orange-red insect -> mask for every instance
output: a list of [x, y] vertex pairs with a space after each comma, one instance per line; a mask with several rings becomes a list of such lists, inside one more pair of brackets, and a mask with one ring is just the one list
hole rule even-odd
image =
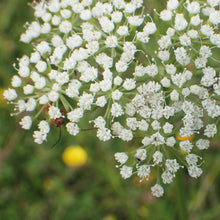
[[[52, 145], [51, 148], [55, 147], [60, 141], [61, 139], [62, 131], [61, 129], [62, 125], [66, 124], [64, 122], [64, 121], [63, 117], [59, 117], [61, 118], [52, 119], [50, 122], [50, 125], [56, 125], [54, 126], [59, 127], [60, 131], [58, 140], [55, 142], [56, 143]], [[49, 102], [45, 108], [44, 107], [44, 111], [46, 115], [47, 118], [48, 116], [49, 107], [53, 104], [53, 103], [54, 102]], [[66, 112], [64, 108], [63, 108], [60, 110], [62, 115], [65, 115]]]

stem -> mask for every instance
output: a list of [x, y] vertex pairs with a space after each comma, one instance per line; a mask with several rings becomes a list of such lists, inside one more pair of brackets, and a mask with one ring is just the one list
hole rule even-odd
[[183, 170], [179, 170], [176, 174], [176, 187], [177, 203], [177, 215], [179, 220], [184, 220], [188, 219], [188, 211], [187, 209], [185, 196], [184, 181]]
[[45, 105], [41, 107], [41, 108], [34, 117], [35, 120], [41, 113], [47, 105], [46, 103]]
[[66, 111], [69, 112], [71, 110], [73, 110], [72, 106], [71, 106], [67, 100], [66, 100], [64, 96], [60, 94], [60, 100], [62, 103]]

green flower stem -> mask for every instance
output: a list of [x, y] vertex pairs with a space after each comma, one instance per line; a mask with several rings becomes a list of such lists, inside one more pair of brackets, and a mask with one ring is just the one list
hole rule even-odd
[[43, 111], [47, 105], [48, 104], [46, 104], [41, 107], [41, 108], [34, 117], [35, 120]]
[[105, 113], [104, 118], [105, 120], [106, 118], [107, 122], [110, 117], [110, 110], [112, 103], [112, 99], [109, 99], [107, 108]]
[[159, 167], [156, 168], [157, 172], [157, 179], [156, 177], [157, 184], [161, 184], [161, 172]]
[[69, 102], [66, 100], [64, 96], [60, 94], [60, 100], [62, 103], [66, 111], [69, 112], [70, 110], [74, 110], [73, 109]]
[[188, 218], [188, 212], [186, 204], [185, 192], [184, 185], [184, 179], [183, 170], [179, 170], [176, 174], [175, 182], [176, 186], [176, 193], [177, 211], [177, 219], [182, 220], [187, 220]]

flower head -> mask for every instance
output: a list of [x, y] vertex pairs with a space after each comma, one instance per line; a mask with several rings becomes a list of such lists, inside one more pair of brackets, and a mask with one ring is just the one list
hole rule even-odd
[[[219, 103], [220, 85], [218, 74], [215, 69], [214, 48], [220, 45], [217, 29], [219, 11], [218, 9], [219, 1], [207, 0], [208, 8], [202, 3], [198, 1], [187, 1], [167, 0], [167, 8], [156, 15], [167, 30], [162, 31], [149, 15], [145, 15], [140, 10], [143, 1], [84, 1], [80, 2], [72, 0], [65, 1], [51, 0], [42, 7], [41, 3], [34, 6], [36, 20], [27, 25], [25, 33], [20, 36], [20, 40], [25, 43], [33, 45], [33, 51], [29, 56], [23, 55], [15, 66], [17, 73], [11, 80], [11, 87], [4, 91], [3, 97], [14, 105], [16, 114], [26, 112], [19, 124], [25, 129], [31, 129], [31, 126], [36, 126], [36, 118], [40, 119], [38, 130], [34, 131], [33, 136], [35, 142], [40, 144], [47, 140], [47, 135], [54, 124], [58, 126], [57, 121], [62, 121], [59, 126], [64, 125], [68, 133], [74, 136], [83, 131], [82, 122], [89, 115], [94, 118], [87, 120], [89, 128], [93, 127], [97, 130], [96, 135], [100, 141], [107, 141], [115, 137], [126, 142], [138, 138], [138, 149], [131, 153], [117, 152], [115, 156], [122, 178], [126, 179], [137, 173], [141, 180], [149, 178], [152, 168], [157, 167], [163, 183], [154, 185], [151, 189], [153, 196], [160, 197], [165, 193], [162, 184], [171, 183], [180, 168], [186, 167], [190, 176], [197, 178], [202, 174], [199, 162], [200, 158], [197, 154], [197, 150], [203, 150], [209, 148], [209, 139], [217, 133], [216, 120], [220, 115], [220, 107]], [[170, 158], [166, 152], [171, 152], [177, 158]], [[145, 49], [150, 47], [155, 41], [154, 49]]]

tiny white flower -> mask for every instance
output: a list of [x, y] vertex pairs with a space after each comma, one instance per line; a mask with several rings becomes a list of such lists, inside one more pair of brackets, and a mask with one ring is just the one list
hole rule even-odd
[[166, 122], [164, 126], [163, 125], [163, 130], [165, 134], [170, 133], [172, 132], [173, 126], [173, 125], [167, 122]]
[[144, 161], [145, 160], [147, 156], [146, 153], [147, 153], [146, 149], [138, 149], [136, 152], [135, 156], [134, 156], [137, 160]]
[[173, 179], [175, 176], [176, 175], [168, 171], [164, 171], [161, 176], [162, 180], [164, 184], [168, 184], [174, 181], [173, 180]]
[[162, 162], [163, 158], [163, 154], [159, 151], [156, 151], [153, 155], [153, 160], [154, 164], [158, 164]]
[[30, 129], [32, 124], [32, 120], [30, 116], [24, 116], [19, 123], [23, 129], [29, 130]]
[[121, 164], [123, 164], [127, 162], [128, 158], [127, 154], [123, 152], [119, 152], [115, 153], [114, 157], [115, 155], [115, 160]]
[[62, 117], [62, 115], [59, 108], [54, 106], [50, 106], [48, 112], [49, 115], [51, 119], [54, 119]]
[[217, 133], [217, 129], [215, 124], [209, 124], [205, 127], [204, 134], [204, 135], [210, 138], [211, 137], [215, 137], [213, 136]]
[[201, 150], [208, 149], [210, 145], [210, 141], [205, 139], [199, 139], [196, 143], [196, 147]]
[[34, 142], [38, 144], [42, 144], [44, 140], [45, 142], [47, 139], [46, 140], [47, 134], [40, 131], [34, 131], [33, 135], [34, 141]]
[[16, 75], [15, 74], [12, 78], [11, 83], [13, 87], [20, 87], [22, 83], [22, 81], [20, 77]]
[[64, 21], [62, 21], [59, 25], [59, 29], [61, 32], [66, 34], [70, 32], [72, 28], [72, 26], [71, 22], [70, 22], [66, 20]]
[[43, 120], [39, 122], [41, 123], [38, 124], [38, 129], [39, 127], [40, 132], [42, 132], [46, 134], [49, 133], [50, 129], [50, 126], [47, 121]]
[[151, 191], [153, 196], [158, 197], [159, 197], [163, 196], [164, 192], [164, 190], [162, 186], [158, 184], [155, 184], [152, 188], [151, 186]]
[[137, 174], [141, 179], [141, 180], [145, 179], [148, 180], [150, 176], [150, 166], [148, 165], [142, 165], [140, 166], [139, 166], [137, 170]]
[[197, 177], [201, 176], [202, 172], [202, 169], [195, 165], [192, 165], [188, 167], [188, 172], [190, 176], [194, 178], [199, 178]]
[[109, 129], [105, 128], [100, 128], [102, 129], [98, 129], [97, 132], [97, 136], [99, 139], [99, 140], [103, 141], [107, 141], [111, 139], [112, 135], [111, 136], [111, 131]]
[[133, 172], [133, 168], [131, 167], [129, 167], [125, 165], [124, 164], [122, 168], [120, 168], [120, 173], [122, 177], [122, 178], [126, 179], [130, 177], [131, 177], [131, 176]]
[[113, 103], [111, 107], [111, 113], [113, 117], [118, 117], [124, 114], [124, 112], [121, 105], [117, 103]]
[[186, 161], [189, 166], [194, 165], [196, 165], [198, 161], [199, 156], [194, 154], [187, 154], [186, 157]]
[[66, 128], [69, 134], [74, 135], [72, 136], [76, 136], [79, 132], [80, 130], [77, 124], [70, 122], [66, 124]]
[[10, 101], [11, 101], [17, 98], [17, 93], [15, 89], [8, 88], [10, 89], [6, 90], [5, 90], [3, 94], [4, 98]]
[[188, 140], [184, 141], [181, 141], [180, 144], [181, 151], [182, 150], [185, 152], [189, 153], [193, 147], [193, 144]]

